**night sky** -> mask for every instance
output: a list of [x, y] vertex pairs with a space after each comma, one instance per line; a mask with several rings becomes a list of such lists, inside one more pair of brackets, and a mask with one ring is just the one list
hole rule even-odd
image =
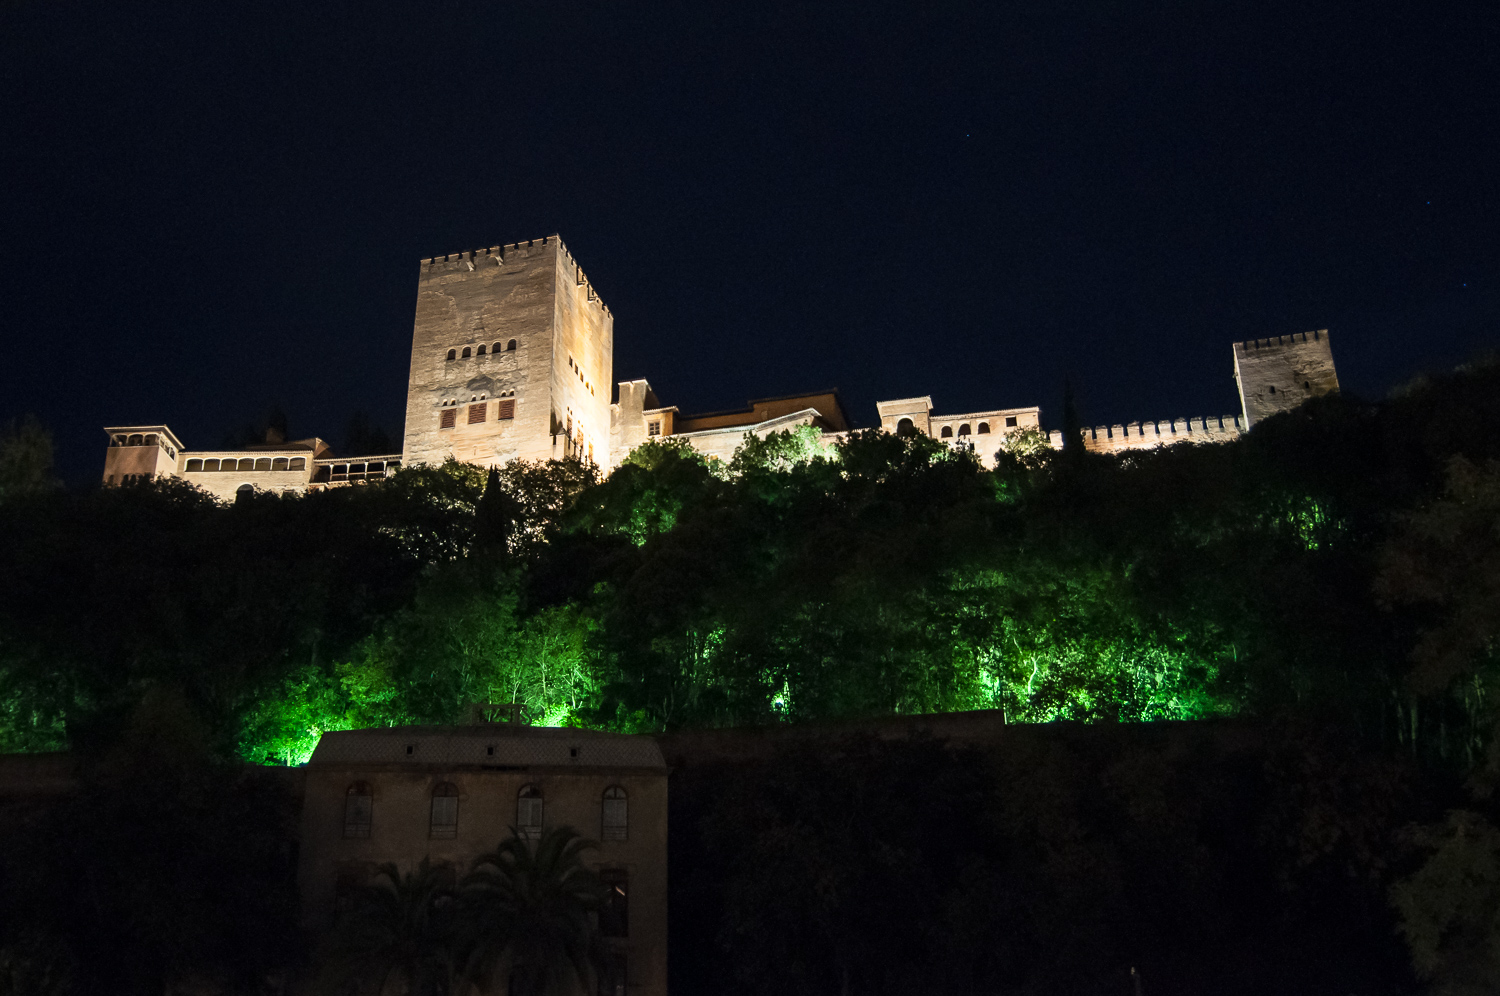
[[875, 422], [875, 400], [930, 393], [939, 413], [1038, 404], [1057, 428], [1063, 377], [1072, 377], [1087, 424], [1236, 412], [1231, 341], [1329, 327], [1344, 390], [1375, 399], [1420, 370], [1450, 366], [1498, 343], [1500, 18], [1493, 4], [1376, 6], [908, 2], [900, 5], [645, 3], [98, 4], [4, 0], [0, 4], [0, 328], [0, 420], [32, 411], [55, 431], [62, 476], [82, 485], [101, 473], [105, 424], [168, 423], [190, 449], [220, 446], [227, 433], [280, 405], [294, 433], [340, 440], [359, 409], [399, 440], [419, 258], [560, 233], [616, 316], [615, 380], [643, 377], [684, 413], [740, 406], [751, 398], [838, 386], [857, 425]]

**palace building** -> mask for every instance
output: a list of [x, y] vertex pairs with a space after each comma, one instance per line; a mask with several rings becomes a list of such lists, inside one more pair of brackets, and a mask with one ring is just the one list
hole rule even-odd
[[[727, 460], [747, 437], [812, 425], [830, 443], [852, 428], [836, 389], [755, 400], [744, 409], [689, 415], [663, 403], [645, 379], [613, 384], [613, 315], [558, 236], [421, 260], [419, 267], [402, 453], [336, 455], [323, 439], [277, 440], [239, 450], [188, 450], [166, 425], [109, 426], [103, 481], [114, 485], [135, 477], [182, 477], [224, 500], [255, 490], [294, 492], [378, 480], [403, 465], [436, 464], [450, 458], [490, 466], [513, 460], [580, 459], [610, 471], [634, 448], [651, 439], [676, 437], [709, 456]], [[1233, 344], [1234, 370], [1242, 404], [1240, 414], [1136, 422], [1083, 429], [1085, 447], [1101, 452], [1231, 440], [1268, 416], [1339, 388], [1327, 332], [1321, 330]], [[879, 427], [892, 432], [925, 434], [972, 450], [988, 466], [1009, 434], [1041, 429], [1040, 407], [1011, 407], [948, 415], [935, 414], [930, 396], [878, 402]], [[1060, 448], [1063, 434], [1053, 429], [1049, 443]]]

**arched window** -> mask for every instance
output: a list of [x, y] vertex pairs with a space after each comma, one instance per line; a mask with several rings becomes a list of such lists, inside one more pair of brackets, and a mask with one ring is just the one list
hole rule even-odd
[[953, 435], [953, 431], [951, 426], [943, 426], [940, 432], [940, 438], [951, 438]]
[[203, 468], [205, 472], [217, 472], [220, 468], [220, 461], [217, 459], [208, 459], [204, 461]]
[[1310, 390], [1310, 382], [1304, 380], [1304, 390]]
[[[237, 469], [240, 471], [253, 471], [254, 467], [254, 460], [251, 458], [245, 458], [238, 460]], [[226, 470], [228, 465], [226, 461]]]
[[472, 351], [470, 347], [465, 347], [462, 349], [461, 358], [470, 358], [472, 354]]
[[602, 821], [601, 840], [628, 840], [628, 799], [626, 791], [621, 786], [612, 786], [604, 790], [602, 802]]
[[295, 471], [305, 470], [305, 458], [293, 458], [289, 460], [288, 469]]
[[502, 351], [505, 345], [502, 342], [496, 341], [491, 348], [491, 353], [498, 353]]
[[452, 361], [456, 359], [456, 350], [452, 349], [447, 351], [446, 358], [448, 361]]
[[271, 458], [259, 458], [254, 461], [254, 469], [257, 471], [270, 471], [272, 468], [272, 462]]
[[453, 784], [445, 782], [436, 786], [432, 792], [429, 836], [434, 839], [451, 839], [456, 837], [458, 821], [458, 812], [459, 792]]
[[516, 830], [523, 839], [540, 839], [543, 823], [543, 797], [540, 788], [533, 784], [527, 784], [518, 791]]
[[515, 351], [517, 348], [517, 340], [511, 338], [506, 345], [506, 351]]
[[144, 444], [142, 435], [138, 434], [133, 434], [128, 437], [127, 444], [131, 446], [142, 445]]
[[158, 437], [154, 434], [146, 434], [144, 441], [144, 445], [158, 445]]
[[961, 437], [971, 435], [971, 428], [969, 424], [965, 423], [958, 428], [958, 435]]
[[284, 471], [288, 469], [288, 462], [287, 458], [281, 457], [272, 459], [272, 465], [271, 469], [274, 471]]
[[482, 356], [486, 354], [486, 348], [487, 348], [485, 344], [479, 344], [476, 351], [476, 355]]
[[250, 499], [254, 492], [254, 486], [248, 483], [239, 486], [236, 490], [236, 501], [241, 501]]
[[186, 465], [186, 472], [201, 472], [203, 469], [204, 461], [201, 459], [189, 459]]
[[989, 423], [985, 422], [979, 422], [977, 428], [977, 434], [987, 434], [991, 432]]
[[898, 421], [896, 428], [896, 435], [906, 437], [916, 434], [916, 429], [913, 420], [909, 418], [903, 418]]
[[1276, 388], [1272, 385], [1268, 387], [1268, 392], [1272, 395], [1276, 394]]
[[369, 838], [371, 829], [373, 812], [373, 791], [367, 782], [356, 782], [349, 786], [346, 793], [343, 837], [348, 838]]

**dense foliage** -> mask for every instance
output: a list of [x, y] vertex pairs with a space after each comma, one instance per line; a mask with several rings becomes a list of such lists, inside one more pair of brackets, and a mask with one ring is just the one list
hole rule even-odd
[[[406, 469], [385, 484], [288, 497], [260, 493], [229, 508], [175, 480], [75, 493], [9, 485], [0, 500], [0, 742], [12, 749], [42, 749], [106, 738], [149, 687], [177, 688], [214, 732], [223, 754], [292, 764], [306, 757], [320, 730], [353, 725], [456, 721], [474, 700], [522, 701], [537, 721], [644, 730], [999, 707], [1013, 721], [1191, 718], [1218, 715], [1335, 715], [1376, 741], [1401, 742], [1471, 765], [1485, 748], [1496, 552], [1484, 518], [1493, 511], [1498, 437], [1477, 428], [1497, 422], [1500, 371], [1483, 365], [1425, 382], [1378, 406], [1331, 396], [1269, 421], [1238, 442], [1109, 456], [1052, 452], [1025, 435], [1012, 439], [994, 471], [930, 438], [857, 432], [827, 450], [805, 433], [750, 440], [727, 466], [669, 440], [646, 443], [606, 480], [580, 464], [511, 465], [489, 473], [467, 465]], [[34, 429], [12, 435], [23, 455], [38, 451]]]
[[[189, 870], [216, 863], [262, 885], [237, 908], [261, 920], [265, 951], [293, 950], [271, 936], [289, 894], [265, 820], [252, 827], [249, 850], [225, 858], [226, 830], [250, 806], [277, 813], [233, 764], [296, 764], [307, 757], [322, 730], [462, 720], [474, 701], [523, 702], [534, 721], [647, 732], [984, 708], [1003, 710], [1009, 723], [1237, 718], [1264, 729], [1318, 729], [1353, 753], [1319, 768], [1329, 751], [1271, 752], [1240, 782], [1257, 799], [1256, 826], [1306, 844], [1307, 855], [1268, 857], [1264, 836], [1242, 842], [1262, 871], [1290, 887], [1352, 847], [1343, 870], [1388, 897], [1419, 974], [1443, 992], [1485, 991], [1500, 974], [1500, 363], [1481, 363], [1417, 383], [1380, 404], [1324, 397], [1229, 443], [1102, 456], [1013, 436], [987, 471], [973, 455], [927, 438], [860, 431], [825, 449], [813, 434], [751, 439], [727, 464], [654, 440], [606, 479], [576, 462], [405, 469], [382, 484], [294, 496], [250, 494], [231, 507], [175, 480], [68, 492], [50, 477], [50, 442], [34, 421], [0, 431], [0, 751], [68, 750], [86, 761], [90, 797], [133, 830], [96, 847], [95, 830], [70, 809], [45, 832], [90, 860], [47, 851], [27, 873], [111, 885], [96, 910], [145, 904], [163, 917], [145, 935], [100, 912], [95, 922], [43, 909], [30, 933], [11, 889], [0, 981], [75, 973], [78, 930], [93, 930], [149, 991], [168, 972], [248, 972], [222, 940], [243, 932], [239, 920], [199, 912]], [[1080, 825], [1136, 834], [1133, 806], [1179, 814], [1193, 793], [1165, 802], [1121, 796], [1119, 814], [1022, 825], [1098, 792], [1087, 777], [1013, 803], [1004, 793], [1031, 783], [951, 758], [851, 760], [834, 771], [802, 758], [777, 778], [803, 779], [796, 792], [756, 773], [672, 832], [702, 833], [699, 871], [715, 863], [722, 888], [704, 919], [746, 993], [917, 985], [887, 964], [898, 939], [881, 939], [879, 903], [908, 904], [933, 936], [900, 941], [924, 945], [912, 959], [952, 971], [957, 988], [999, 978], [1056, 980], [1058, 942], [1015, 933], [1012, 913], [977, 907], [962, 882], [1011, 881], [1007, 900], [1086, 947], [1112, 951], [1129, 921], [1131, 884], [1099, 894], [1099, 879], [1067, 907], [1068, 862], [1035, 873]], [[1079, 852], [1080, 869], [1152, 868], [1184, 875], [1214, 823], [1139, 827], [1140, 840], [1115, 840], [1121, 855]], [[956, 828], [950, 847], [907, 838], [900, 824], [854, 827], [838, 815], [852, 793], [906, 795]], [[110, 767], [166, 701], [202, 749]], [[130, 876], [130, 860], [168, 859], [132, 842], [177, 819], [195, 828], [183, 839], [185, 877]], [[943, 952], [943, 938], [987, 922], [1003, 936], [984, 965]], [[1211, 917], [1212, 896], [1240, 885], [1207, 872], [1190, 890], [1151, 900]], [[781, 926], [765, 917], [767, 888], [797, 915]], [[819, 862], [832, 893], [804, 893], [810, 864]], [[776, 801], [830, 786], [805, 813]], [[180, 918], [185, 948], [161, 946]], [[976, 805], [943, 811], [944, 799], [976, 798]], [[138, 811], [143, 797], [160, 801], [160, 817]], [[744, 875], [747, 860], [784, 878]]]

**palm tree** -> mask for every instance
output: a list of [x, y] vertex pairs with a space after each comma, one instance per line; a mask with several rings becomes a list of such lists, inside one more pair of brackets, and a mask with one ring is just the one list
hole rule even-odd
[[549, 828], [534, 842], [522, 838], [514, 827], [496, 850], [477, 859], [462, 888], [466, 934], [464, 947], [468, 953], [466, 979], [487, 992], [508, 992], [510, 996], [561, 996], [568, 993], [591, 993], [605, 964], [605, 954], [594, 915], [604, 897], [598, 876], [582, 862], [583, 853], [598, 846], [570, 827]]
[[340, 993], [407, 994], [411, 996], [456, 996], [464, 991], [455, 985], [453, 946], [456, 936], [457, 905], [452, 870], [443, 866], [433, 866], [425, 856], [415, 870], [403, 876], [393, 862], [380, 866], [375, 876], [354, 896], [353, 904], [337, 923], [325, 949], [319, 991]]

